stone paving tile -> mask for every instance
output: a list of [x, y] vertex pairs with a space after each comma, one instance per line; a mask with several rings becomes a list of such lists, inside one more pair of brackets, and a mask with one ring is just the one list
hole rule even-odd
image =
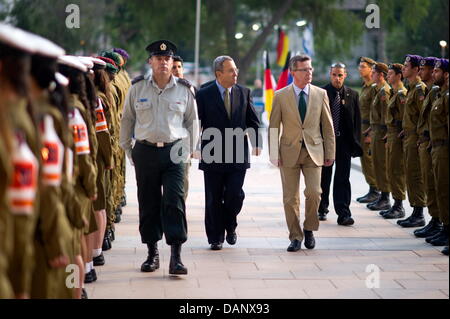
[[380, 290], [376, 289], [375, 292], [377, 294], [383, 299], [448, 299], [448, 295], [446, 295], [441, 291], [437, 290], [417, 289], [388, 289]]
[[[127, 206], [123, 208], [122, 222], [116, 225], [116, 240], [113, 244], [113, 249], [105, 253], [106, 266], [96, 268], [99, 279], [96, 283], [85, 285], [90, 298], [120, 298], [231, 299], [240, 298], [263, 299], [286, 298], [352, 298], [356, 299], [399, 298], [448, 298], [449, 266], [448, 258], [443, 257], [439, 248], [433, 247], [414, 237], [412, 229], [403, 229], [397, 226], [394, 221], [385, 220], [353, 200], [350, 207], [356, 223], [351, 227], [338, 226], [336, 215], [331, 204], [328, 221], [321, 223], [319, 232], [315, 232], [316, 250], [303, 249], [295, 253], [285, 252], [289, 242], [282, 201], [281, 182], [278, 170], [268, 165], [265, 158], [258, 158], [248, 172], [244, 187], [247, 196], [242, 211], [238, 218], [238, 243], [232, 247], [225, 243], [223, 251], [215, 252], [210, 250], [205, 234], [203, 174], [193, 166], [190, 175], [191, 186], [187, 204], [187, 215], [189, 231], [188, 241], [183, 245], [182, 258], [189, 271], [189, 276], [168, 276], [169, 249], [164, 240], [159, 243], [161, 268], [153, 273], [141, 273], [139, 269], [147, 254], [146, 246], [141, 243], [138, 227], [138, 210], [134, 172], [131, 166], [127, 165]], [[372, 273], [366, 271], [368, 265], [379, 266], [380, 289], [367, 289], [366, 280]], [[352, 171], [351, 182], [355, 198], [366, 191], [364, 180], [358, 171]], [[301, 212], [304, 212], [303, 179], [301, 185]], [[405, 207], [407, 216], [413, 211], [410, 207]], [[300, 218], [302, 224], [305, 216], [301, 214]]]

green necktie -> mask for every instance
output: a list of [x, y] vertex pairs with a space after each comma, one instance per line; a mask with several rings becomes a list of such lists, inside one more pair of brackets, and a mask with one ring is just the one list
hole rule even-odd
[[301, 91], [299, 99], [299, 111], [302, 122], [304, 122], [305, 117], [306, 113], [307, 107], [305, 99], [305, 95], [306, 95], [304, 91]]

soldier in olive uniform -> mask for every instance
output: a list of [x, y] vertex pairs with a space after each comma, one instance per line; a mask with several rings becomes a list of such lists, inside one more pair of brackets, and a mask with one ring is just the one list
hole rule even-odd
[[432, 57], [421, 59], [420, 73], [418, 74], [427, 86], [427, 94], [421, 110], [417, 126], [419, 137], [418, 143], [421, 169], [426, 195], [428, 212], [432, 218], [428, 224], [423, 228], [418, 229], [414, 231], [414, 236], [421, 238], [426, 238], [434, 235], [442, 230], [442, 224], [440, 220], [439, 208], [437, 204], [436, 193], [430, 148], [430, 134], [429, 121], [431, 109], [434, 102], [440, 89], [439, 86], [434, 86], [434, 80], [432, 75], [437, 58]]
[[403, 142], [399, 135], [402, 129], [402, 122], [407, 93], [407, 91], [403, 84], [402, 70], [403, 64], [389, 64], [388, 81], [393, 90], [393, 94], [388, 104], [388, 108], [386, 114], [387, 136], [387, 169], [393, 198], [395, 202], [391, 209], [379, 212], [385, 219], [394, 219], [404, 217], [405, 213], [402, 202], [406, 197], [406, 186], [403, 157]]
[[376, 85], [372, 79], [372, 66], [376, 64], [375, 60], [365, 57], [360, 57], [359, 70], [360, 75], [364, 81], [364, 84], [360, 94], [359, 102], [362, 122], [361, 127], [362, 134], [361, 139], [361, 145], [363, 149], [363, 155], [361, 158], [361, 163], [362, 171], [367, 183], [370, 187], [369, 192], [364, 196], [357, 198], [357, 201], [361, 203], [370, 203], [378, 199], [380, 195], [377, 189], [376, 181], [374, 171], [372, 155], [370, 149], [370, 138], [369, 134], [370, 128], [370, 108], [376, 94]]
[[433, 75], [435, 82], [440, 88], [431, 110], [429, 126], [430, 130], [431, 148], [431, 152], [436, 191], [436, 196], [440, 214], [440, 219], [443, 224], [443, 229], [433, 237], [429, 237], [425, 240], [435, 246], [446, 246], [442, 253], [448, 256], [449, 234], [449, 59], [441, 59], [436, 62]]
[[367, 204], [367, 207], [372, 210], [387, 210], [391, 208], [389, 196], [390, 194], [390, 185], [387, 170], [387, 161], [385, 141], [387, 130], [385, 119], [387, 111], [388, 102], [391, 95], [391, 89], [389, 85], [386, 81], [386, 77], [388, 72], [388, 67], [385, 63], [378, 62], [373, 68], [372, 77], [377, 86], [376, 88], [377, 93], [372, 103], [370, 111], [370, 119], [372, 140], [371, 149], [372, 156], [375, 175], [377, 187], [381, 190], [381, 196], [374, 202]]
[[[142, 272], [152, 272], [159, 268], [159, 257], [157, 242], [162, 239], [163, 232], [167, 242], [171, 247], [171, 256], [169, 270], [169, 274], [187, 275], [187, 269], [183, 264], [180, 256], [182, 244], [187, 240], [187, 226], [183, 185], [184, 179], [184, 166], [187, 159], [192, 153], [198, 138], [198, 130], [192, 129], [199, 126], [194, 96], [189, 88], [171, 74], [173, 56], [176, 52], [176, 46], [168, 40], [155, 41], [146, 48], [150, 53], [149, 61], [153, 71], [153, 75], [150, 79], [137, 82], [132, 86], [126, 100], [124, 112], [121, 124], [120, 144], [135, 165], [138, 188], [139, 214], [139, 227], [143, 243], [147, 244], [148, 250], [148, 257], [141, 267]], [[182, 140], [190, 136], [189, 150], [184, 149]], [[132, 137], [136, 138], [136, 145], [132, 148]]]
[[407, 88], [408, 92], [403, 121], [403, 129], [400, 136], [404, 136], [404, 154], [406, 181], [408, 197], [410, 204], [413, 208], [413, 212], [411, 216], [406, 219], [397, 221], [397, 224], [403, 227], [420, 227], [425, 225], [425, 220], [423, 214], [423, 209], [426, 205], [426, 194], [422, 177], [419, 155], [417, 144], [418, 140], [417, 126], [420, 113], [426, 93], [426, 86], [421, 80], [418, 74], [422, 57], [415, 55], [407, 55], [404, 62], [403, 73], [404, 78], [408, 80]]

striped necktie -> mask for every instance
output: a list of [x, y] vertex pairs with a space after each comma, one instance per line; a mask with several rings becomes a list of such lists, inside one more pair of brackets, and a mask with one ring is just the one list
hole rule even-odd
[[341, 98], [339, 92], [336, 92], [336, 95], [331, 106], [332, 118], [333, 120], [334, 130], [336, 134], [339, 130], [340, 116]]

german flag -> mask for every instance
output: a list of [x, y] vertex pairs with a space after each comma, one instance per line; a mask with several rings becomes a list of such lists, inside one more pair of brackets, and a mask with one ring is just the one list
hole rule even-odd
[[284, 67], [282, 73], [280, 74], [276, 90], [279, 90], [287, 86], [294, 81], [289, 71], [289, 63], [291, 55], [291, 54], [290, 50], [287, 55]]
[[278, 30], [278, 34], [277, 55], [277, 63], [280, 67], [284, 66], [289, 49], [289, 39], [287, 35], [285, 33], [280, 27]]
[[265, 111], [267, 114], [268, 118], [270, 118], [270, 113], [271, 113], [274, 94], [275, 86], [276, 88], [276, 83], [271, 71], [269, 60], [269, 55], [267, 51], [265, 53], [265, 66], [264, 87], [264, 95]]

